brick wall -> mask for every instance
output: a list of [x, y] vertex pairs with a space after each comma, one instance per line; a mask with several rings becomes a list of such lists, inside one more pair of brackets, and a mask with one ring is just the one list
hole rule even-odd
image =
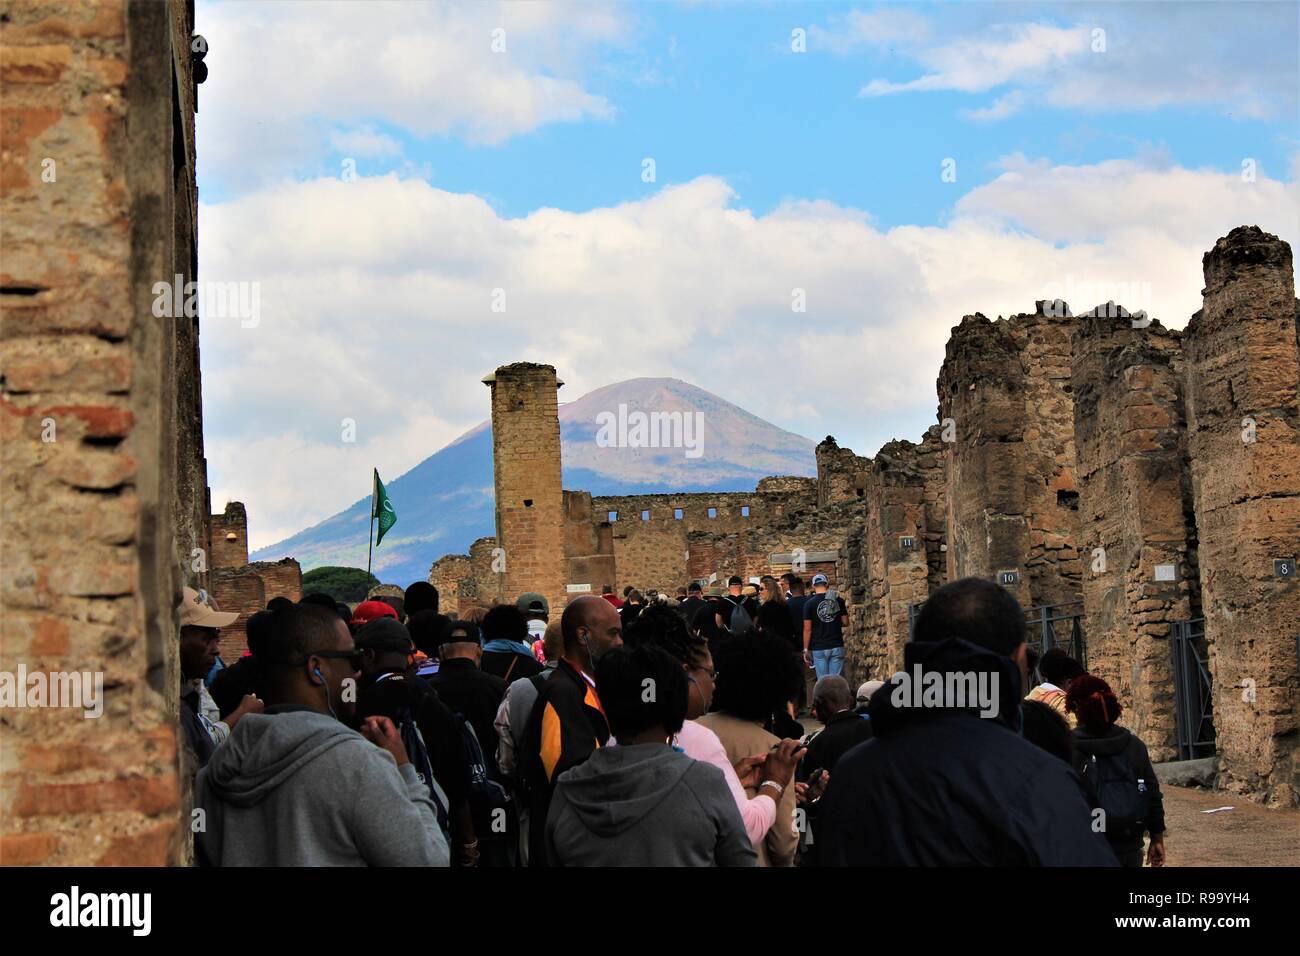
[[546, 596], [554, 610], [565, 605], [564, 503], [561, 480], [560, 435], [557, 398], [558, 381], [553, 366], [519, 363], [498, 368], [489, 379], [492, 396], [492, 422], [497, 533], [495, 538], [506, 554], [505, 593], [513, 595], [533, 590]]
[[209, 564], [210, 568], [228, 568], [239, 567], [248, 564], [249, 553], [248, 548], [247, 518], [244, 505], [239, 502], [228, 502], [222, 514], [213, 514], [210, 519], [211, 535], [211, 550]]
[[176, 608], [183, 583], [201, 583], [191, 570], [192, 550], [207, 547], [205, 487], [199, 409], [196, 320], [153, 316], [154, 282], [193, 278], [195, 223], [193, 89], [184, 3], [9, 3], [0, 30], [0, 366], [0, 670], [102, 672], [103, 716], [86, 720], [81, 709], [15, 709], [0, 715], [6, 742], [0, 750], [0, 864], [165, 864], [187, 860], [186, 785], [177, 750], [179, 676]]

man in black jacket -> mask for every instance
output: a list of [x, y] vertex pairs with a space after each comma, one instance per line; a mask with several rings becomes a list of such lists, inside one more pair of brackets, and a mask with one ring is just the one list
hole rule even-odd
[[495, 756], [498, 741], [494, 724], [496, 714], [506, 690], [506, 682], [499, 677], [480, 670], [482, 654], [481, 633], [473, 622], [453, 621], [444, 635], [440, 653], [441, 662], [438, 672], [425, 678], [449, 709], [465, 718], [473, 729], [484, 756], [489, 775], [497, 779]]
[[1116, 865], [1115, 856], [1096, 827], [1077, 772], [1019, 736], [1019, 701], [1025, 681], [1024, 611], [1008, 592], [989, 581], [968, 577], [939, 589], [928, 599], [917, 618], [913, 640], [905, 647], [904, 668], [874, 694], [869, 709], [874, 737], [846, 753], [837, 764], [820, 807], [818, 837], [823, 862], [830, 865], [1014, 866], [1037, 865]]

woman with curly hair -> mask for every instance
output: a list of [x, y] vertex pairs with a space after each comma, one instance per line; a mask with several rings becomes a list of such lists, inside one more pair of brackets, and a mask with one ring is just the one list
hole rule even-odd
[[[782, 762], [791, 757], [797, 763], [803, 752], [795, 739], [782, 739], [764, 729], [764, 725], [776, 712], [784, 712], [788, 702], [797, 694], [802, 675], [798, 660], [784, 641], [757, 631], [733, 636], [720, 646], [714, 661], [716, 677], [713, 699], [714, 711], [699, 718], [698, 722], [713, 732], [725, 748], [728, 759], [733, 765], [743, 758], [778, 754]], [[760, 787], [770, 790], [778, 805], [776, 821], [757, 848], [760, 866], [793, 866], [799, 838], [794, 826], [795, 794], [792, 779], [784, 783], [765, 779], [756, 787], [747, 786], [746, 791], [752, 798]]]
[[1076, 768], [1093, 790], [1101, 810], [1105, 835], [1123, 866], [1142, 867], [1144, 832], [1150, 839], [1146, 860], [1150, 866], [1162, 866], [1165, 860], [1163, 803], [1158, 781], [1145, 745], [1138, 737], [1116, 723], [1123, 708], [1109, 686], [1102, 678], [1086, 673], [1072, 679], [1066, 692], [1066, 711], [1076, 717], [1078, 724], [1073, 733]]

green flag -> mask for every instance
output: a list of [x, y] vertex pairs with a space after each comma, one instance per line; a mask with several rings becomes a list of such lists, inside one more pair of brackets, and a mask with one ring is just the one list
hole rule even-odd
[[372, 501], [372, 518], [378, 518], [378, 533], [375, 544], [380, 544], [385, 533], [396, 523], [397, 517], [395, 511], [376, 469], [374, 473], [374, 493]]

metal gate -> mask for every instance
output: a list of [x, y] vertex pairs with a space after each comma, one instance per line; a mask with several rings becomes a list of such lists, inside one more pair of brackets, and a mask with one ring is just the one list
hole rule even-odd
[[[1086, 641], [1082, 623], [1083, 616], [1082, 602], [1071, 602], [1062, 604], [1032, 607], [1026, 610], [1026, 642], [1040, 654], [1054, 647], [1061, 647], [1086, 670]], [[914, 634], [915, 622], [923, 602], [909, 605], [909, 641]]]
[[1211, 677], [1208, 666], [1208, 655], [1204, 638], [1204, 618], [1173, 622], [1171, 645], [1177, 744], [1179, 759], [1185, 760], [1213, 756], [1215, 752], [1215, 734], [1212, 717]]

